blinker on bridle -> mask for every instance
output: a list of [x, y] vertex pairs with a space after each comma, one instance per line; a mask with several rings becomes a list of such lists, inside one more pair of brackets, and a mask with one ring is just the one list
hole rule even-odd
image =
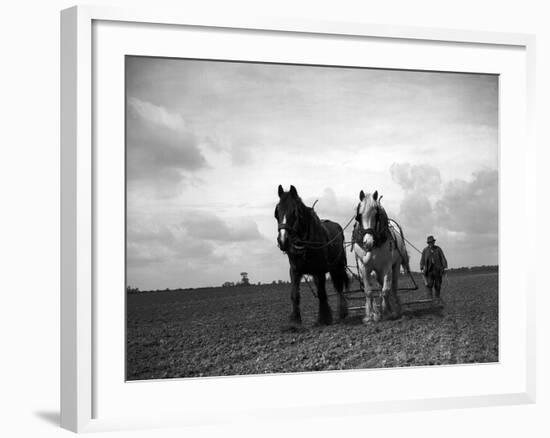
[[295, 224], [291, 226], [290, 224], [281, 222], [277, 216], [277, 209], [276, 212], [275, 216], [277, 220], [278, 224], [278, 231], [285, 230], [289, 231], [289, 235], [296, 232], [295, 231], [296, 221]]
[[293, 225], [286, 223], [282, 223], [277, 216], [277, 209], [275, 215], [277, 219], [278, 225], [278, 231], [285, 230], [288, 232], [289, 239], [291, 244], [295, 251], [301, 252], [305, 251], [305, 245], [299, 245], [296, 238], [297, 232], [296, 228], [298, 224], [296, 220]]
[[[374, 247], [380, 245], [385, 242], [384, 236], [380, 236], [380, 207], [377, 201], [376, 205], [375, 222], [374, 228], [370, 228], [364, 229], [363, 233], [371, 235], [373, 239]], [[356, 210], [356, 219], [362, 228], [363, 227], [362, 223], [362, 219], [360, 211], [359, 212], [361, 203], [359, 203]], [[382, 237], [382, 239], [379, 238]]]
[[283, 224], [285, 223], [278, 222], [278, 231], [285, 230], [290, 231], [288, 232], [293, 231], [293, 228], [288, 224]]

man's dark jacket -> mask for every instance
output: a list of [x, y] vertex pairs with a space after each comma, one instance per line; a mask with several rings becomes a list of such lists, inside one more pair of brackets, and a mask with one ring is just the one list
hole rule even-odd
[[443, 269], [447, 269], [447, 261], [441, 248], [435, 245], [434, 244], [433, 248], [427, 247], [423, 250], [420, 262], [420, 267], [421, 271], [427, 274], [442, 275]]

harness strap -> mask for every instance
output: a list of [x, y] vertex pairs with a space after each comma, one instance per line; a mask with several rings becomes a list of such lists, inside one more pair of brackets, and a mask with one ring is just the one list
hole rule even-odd
[[288, 230], [289, 231], [293, 230], [293, 228], [287, 224], [282, 223], [278, 223], [278, 231], [284, 230]]
[[352, 234], [352, 244], [358, 244], [363, 250], [368, 251], [364, 246], [364, 236], [368, 234], [372, 236], [374, 241], [374, 248], [377, 248], [383, 245], [388, 239], [391, 234], [388, 227], [381, 232], [377, 232], [376, 230], [372, 228], [364, 229], [361, 222], [357, 222]]

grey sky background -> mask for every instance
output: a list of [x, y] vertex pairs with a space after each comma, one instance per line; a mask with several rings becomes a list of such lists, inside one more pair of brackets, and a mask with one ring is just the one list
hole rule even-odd
[[[287, 190], [292, 183], [308, 206], [318, 199], [315, 209], [321, 218], [329, 218], [345, 225], [354, 212], [360, 190], [379, 191], [388, 214], [402, 224], [407, 239], [422, 249], [427, 235], [432, 233], [446, 254], [451, 267], [498, 264], [498, 77], [489, 75], [300, 66], [128, 57], [126, 66], [127, 108], [127, 283], [143, 290], [216, 285], [240, 279], [239, 272], [246, 271], [254, 283], [288, 278], [288, 259], [276, 246], [277, 225], [273, 215], [279, 183]], [[418, 254], [410, 247], [413, 269], [418, 269]]]

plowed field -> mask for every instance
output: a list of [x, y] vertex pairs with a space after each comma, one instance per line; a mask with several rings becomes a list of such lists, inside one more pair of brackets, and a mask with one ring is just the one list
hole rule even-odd
[[[302, 328], [290, 329], [287, 322], [291, 307], [289, 284], [218, 288], [173, 292], [144, 292], [127, 296], [127, 376], [128, 380], [309, 371], [487, 362], [498, 362], [498, 273], [452, 274], [444, 284], [442, 295], [445, 305], [443, 310], [423, 309], [407, 313], [398, 320], [362, 325], [360, 313], [352, 314], [343, 321], [338, 321], [334, 296], [330, 298], [335, 322], [332, 326], [316, 326], [317, 302], [306, 285], [302, 286]], [[420, 290], [401, 294], [403, 302], [424, 296], [423, 287], [419, 279]]]

